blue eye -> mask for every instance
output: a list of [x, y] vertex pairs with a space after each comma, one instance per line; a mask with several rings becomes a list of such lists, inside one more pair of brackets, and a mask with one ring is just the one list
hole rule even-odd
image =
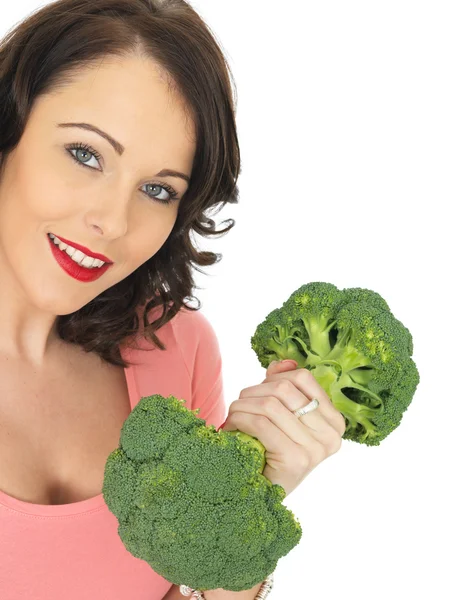
[[[75, 162], [78, 165], [92, 169], [99, 170], [78, 159], [76, 155], [78, 153], [73, 154], [71, 150], [79, 150], [94, 156], [97, 161], [100, 161], [102, 157], [94, 148], [86, 144], [80, 142], [65, 147], [69, 154]], [[165, 190], [169, 194], [169, 198], [161, 199], [163, 198], [156, 198], [148, 193], [144, 192], [145, 195], [159, 203], [168, 205], [178, 200], [177, 193], [170, 185], [161, 183], [151, 183], [149, 184], [145, 184], [145, 186], [161, 188]]]

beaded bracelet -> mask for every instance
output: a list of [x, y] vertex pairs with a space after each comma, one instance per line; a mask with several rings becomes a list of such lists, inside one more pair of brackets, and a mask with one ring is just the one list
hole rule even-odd
[[[263, 582], [259, 591], [254, 600], [265, 600], [268, 596], [274, 585], [274, 574], [272, 573]], [[190, 596], [190, 600], [206, 600], [203, 592], [196, 590], [184, 585], [180, 585], [180, 591], [183, 596]]]

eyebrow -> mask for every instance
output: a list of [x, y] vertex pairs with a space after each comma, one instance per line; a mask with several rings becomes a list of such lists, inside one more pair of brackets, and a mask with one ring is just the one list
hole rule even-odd
[[[97, 133], [111, 144], [117, 154], [121, 156], [125, 150], [124, 146], [108, 134], [92, 124], [84, 123], [59, 123], [57, 127], [74, 127], [83, 129]], [[169, 168], [165, 168], [157, 173], [156, 176], [165, 177], [177, 177], [183, 179], [189, 184], [190, 180], [189, 176], [181, 172]]]

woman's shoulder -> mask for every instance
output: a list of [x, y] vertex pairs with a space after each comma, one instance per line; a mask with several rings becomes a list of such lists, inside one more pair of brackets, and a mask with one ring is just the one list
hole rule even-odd
[[172, 320], [176, 333], [189, 336], [191, 338], [193, 337], [198, 339], [206, 337], [208, 338], [215, 337], [215, 333], [212, 324], [201, 309], [193, 311], [183, 308], [180, 309]]

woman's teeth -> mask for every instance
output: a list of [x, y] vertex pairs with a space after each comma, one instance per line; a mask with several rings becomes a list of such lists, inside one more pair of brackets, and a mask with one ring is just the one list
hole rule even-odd
[[49, 236], [53, 243], [58, 246], [60, 250], [65, 251], [72, 260], [81, 266], [88, 268], [97, 268], [102, 267], [105, 263], [101, 260], [86, 256], [85, 254], [80, 251], [73, 248], [59, 240], [57, 237], [50, 233]]

